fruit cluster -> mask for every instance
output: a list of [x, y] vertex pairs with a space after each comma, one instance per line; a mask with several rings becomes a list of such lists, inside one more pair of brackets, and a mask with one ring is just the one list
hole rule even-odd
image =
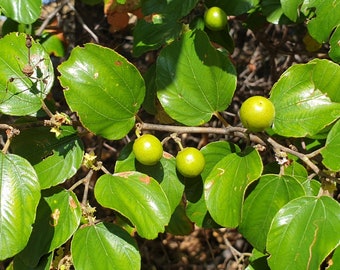
[[[241, 122], [245, 128], [252, 132], [260, 132], [270, 127], [271, 126], [275, 116], [275, 110], [274, 106], [270, 100], [261, 96], [254, 96], [247, 99], [242, 105], [239, 113]], [[142, 164], [148, 166], [156, 165], [159, 162], [163, 155], [163, 147], [158, 138], [150, 134], [145, 134], [141, 135], [137, 132], [137, 138], [133, 145], [133, 150], [136, 160]], [[202, 153], [197, 149], [193, 147], [189, 147], [183, 148], [179, 142], [180, 150], [176, 157], [176, 167], [178, 172], [185, 177], [192, 178], [199, 176], [205, 167], [205, 159]]]
[[[150, 166], [155, 165], [159, 162], [163, 154], [163, 148], [161, 143], [158, 138], [153, 135], [149, 134], [144, 134], [136, 139], [133, 145], [133, 150], [135, 157], [137, 161], [144, 165]], [[203, 154], [197, 149], [193, 147], [188, 147], [180, 150], [176, 157], [176, 167], [179, 173], [185, 177], [190, 178], [196, 177], [201, 174], [204, 168], [205, 164], [205, 160]]]

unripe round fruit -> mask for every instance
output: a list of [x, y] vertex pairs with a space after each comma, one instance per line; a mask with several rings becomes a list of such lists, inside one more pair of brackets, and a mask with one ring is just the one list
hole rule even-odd
[[190, 178], [196, 177], [196, 176], [200, 175], [204, 168], [205, 164], [205, 159], [202, 153], [197, 149], [193, 147], [187, 147], [182, 150], [177, 154], [176, 159], [176, 167], [179, 173], [185, 177]]
[[275, 116], [275, 108], [272, 102], [268, 99], [264, 97], [260, 96], [254, 96], [247, 99], [242, 105], [240, 109], [240, 118], [242, 123], [244, 127], [253, 132], [258, 132], [262, 131], [271, 126]]
[[137, 160], [141, 163], [141, 164], [150, 166], [151, 165], [155, 165], [161, 158], [163, 154], [163, 148], [161, 143], [158, 138], [150, 134], [145, 134], [136, 139], [133, 145], [133, 151]]
[[221, 8], [217, 7], [211, 7], [205, 12], [204, 16], [204, 20], [206, 27], [213, 31], [219, 31], [225, 29], [225, 28], [227, 24], [227, 16], [226, 14]]

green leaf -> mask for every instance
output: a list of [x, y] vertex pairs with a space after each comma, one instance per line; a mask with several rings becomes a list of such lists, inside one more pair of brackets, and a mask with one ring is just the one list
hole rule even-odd
[[276, 213], [288, 202], [298, 197], [304, 196], [305, 192], [300, 182], [295, 179], [294, 177], [286, 175], [278, 176], [280, 175], [263, 175], [259, 180], [255, 188], [245, 200], [243, 207], [242, 218], [239, 228], [239, 230], [251, 244], [255, 248], [260, 251], [265, 252], [267, 236], [271, 223]]
[[16, 21], [20, 23], [27, 24], [31, 24], [37, 20], [39, 18], [41, 11], [42, 0], [18, 0], [14, 1], [10, 0], [2, 0], [0, 4], [0, 7], [5, 15]]
[[249, 258], [249, 263], [250, 263], [246, 269], [244, 270], [270, 270], [269, 265], [268, 267], [267, 259], [268, 255], [261, 252], [255, 249], [253, 249], [252, 254]]
[[[190, 181], [186, 181], [186, 191], [187, 207], [186, 211], [189, 218], [198, 226], [206, 228], [216, 227], [216, 224], [211, 217], [207, 209], [204, 196], [203, 183], [200, 178], [198, 183], [190, 185]], [[201, 174], [203, 181], [206, 179], [211, 171], [218, 162], [229, 154], [236, 152], [241, 152], [238, 146], [228, 142], [224, 141], [218, 141], [209, 143], [200, 150], [204, 156], [206, 162], [205, 167]]]
[[340, 27], [338, 26], [332, 34], [332, 35], [329, 42], [330, 44], [330, 48], [329, 55], [332, 59], [334, 61], [338, 63], [340, 63], [340, 47], [339, 43], [340, 37]]
[[244, 151], [246, 152], [229, 154], [224, 158], [220, 160], [212, 170], [206, 180], [204, 186], [205, 197], [208, 210], [215, 221], [219, 224], [226, 227], [237, 227], [241, 218], [241, 210], [245, 191], [248, 185], [260, 177], [263, 167], [261, 159], [258, 152], [253, 148], [248, 148]]
[[308, 179], [303, 182], [302, 183], [303, 186], [305, 190], [307, 196], [317, 196], [319, 192], [321, 187], [321, 183], [319, 181], [312, 179]]
[[139, 20], [133, 32], [134, 40], [133, 48], [133, 52], [136, 57], [140, 56], [144, 53], [151, 50], [155, 50], [159, 48], [164, 44], [170, 42], [178, 37], [183, 26], [175, 20], [164, 20], [162, 24], [155, 24], [151, 22], [147, 22], [144, 20]]
[[155, 115], [157, 112], [156, 104], [157, 100], [156, 101], [157, 97], [156, 90], [157, 92], [155, 79], [156, 77], [156, 65], [152, 64], [148, 69], [144, 75], [144, 78], [146, 86], [146, 97], [142, 105], [145, 110], [150, 114]]
[[234, 42], [232, 38], [229, 33], [229, 28], [224, 29], [220, 31], [213, 31], [207, 28], [204, 29], [204, 30], [208, 35], [210, 39], [213, 43], [216, 43], [223, 47], [227, 50], [227, 52], [231, 54], [234, 50]]
[[75, 267], [75, 269], [89, 270], [96, 269], [135, 270], [140, 270], [141, 260], [137, 245], [132, 237], [125, 231], [116, 225], [105, 223], [100, 223], [95, 225], [81, 228], [74, 234], [71, 246], [72, 259]]
[[48, 54], [52, 54], [57, 57], [64, 57], [65, 55], [65, 49], [63, 41], [62, 41], [58, 35], [54, 34], [45, 33], [43, 37], [42, 38], [41, 43], [44, 48]]
[[287, 175], [293, 176], [294, 178], [298, 180], [300, 179], [303, 181], [305, 181], [308, 177], [308, 173], [305, 167], [296, 161], [292, 161], [289, 165], [284, 167], [284, 174]]
[[261, 5], [264, 16], [266, 16], [268, 22], [270, 22], [274, 24], [277, 24], [281, 22], [283, 14], [282, 6], [281, 5], [280, 0], [262, 0], [261, 3]]
[[135, 159], [135, 156], [132, 150], [133, 142], [126, 145], [121, 152], [116, 163], [115, 168], [115, 173], [130, 171], [137, 171], [148, 175], [155, 179], [158, 182], [165, 193], [168, 199], [172, 213], [178, 205], [183, 196], [184, 186], [180, 181], [176, 173], [176, 165], [175, 158], [167, 152], [163, 152], [163, 156], [159, 162], [153, 166], [147, 166], [140, 163]]
[[181, 202], [176, 208], [172, 215], [169, 223], [167, 227], [166, 228], [166, 232], [170, 233], [174, 235], [188, 235], [192, 232], [194, 231], [194, 223], [187, 217], [185, 209], [184, 203]]
[[157, 181], [147, 175], [137, 172], [129, 171], [131, 172], [123, 172], [112, 175], [103, 175], [98, 179], [94, 190], [96, 199], [102, 206], [114, 209], [129, 219], [136, 228], [139, 235], [144, 238], [151, 239], [156, 238], [159, 232], [164, 232], [164, 226], [168, 224], [171, 216], [170, 206], [167, 197]]
[[338, 246], [335, 250], [333, 255], [332, 258], [332, 262], [333, 264], [326, 270], [336, 270], [340, 268], [340, 246]]
[[59, 78], [62, 85], [65, 89], [64, 93], [67, 102], [73, 111], [77, 112], [83, 125], [92, 132], [96, 134], [111, 140], [123, 138], [132, 128], [135, 122], [135, 115], [138, 111], [143, 101], [145, 93], [145, 85], [142, 77], [136, 68], [123, 57], [114, 51], [94, 44], [86, 44], [83, 48], [79, 47], [73, 49], [69, 59], [58, 67], [61, 74]]
[[328, 134], [325, 146], [321, 151], [322, 156], [323, 158], [322, 163], [329, 169], [335, 171], [340, 171], [340, 165], [339, 161], [340, 157], [339, 149], [340, 145], [340, 121], [337, 121]]
[[299, 11], [300, 5], [305, 1], [303, 0], [280, 0], [283, 13], [291, 20], [295, 22], [297, 22], [296, 21], [300, 14], [300, 9]]
[[280, 269], [278, 270], [293, 269], [297, 270], [314, 269], [319, 269], [321, 263], [332, 250], [339, 244], [340, 234], [339, 226], [340, 222], [340, 207], [339, 203], [329, 197], [324, 196], [320, 197], [301, 197], [293, 200], [288, 203], [278, 212], [274, 218], [268, 234], [267, 243], [267, 250], [271, 255], [268, 260], [270, 268], [273, 270]]
[[40, 183], [41, 189], [45, 189], [63, 182], [76, 174], [81, 165], [84, 152], [82, 142], [77, 135], [72, 127], [66, 127], [62, 127], [62, 136], [56, 138], [54, 134], [50, 132], [50, 128], [46, 127], [40, 127], [24, 130], [19, 134], [21, 135], [14, 138], [11, 145], [13, 152], [28, 159], [34, 167], [37, 173]]
[[53, 85], [54, 77], [53, 66], [49, 56], [41, 45], [32, 40], [32, 46], [30, 49], [30, 63], [34, 69], [34, 72], [31, 77], [27, 77], [22, 70], [28, 63], [28, 50], [26, 46], [26, 34], [11, 33], [0, 39], [0, 46], [5, 53], [0, 54], [0, 110], [3, 114], [22, 116], [20, 115], [28, 115], [36, 112], [42, 107], [42, 101], [50, 91]]
[[4, 154], [0, 151], [0, 200], [0, 239], [1, 243], [0, 248], [0, 261], [13, 256], [22, 250], [26, 245], [28, 241], [36, 215], [36, 209], [38, 205], [40, 197], [40, 188], [37, 175], [33, 168], [27, 160], [19, 156], [12, 154]]
[[133, 51], [135, 56], [139, 56], [148, 51], [158, 49], [164, 44], [169, 43], [177, 38], [180, 34], [182, 30], [182, 23], [178, 20], [180, 19], [188, 14], [195, 7], [199, 0], [188, 0], [184, 2], [181, 0], [164, 1], [156, 0], [144, 0], [142, 7], [142, 11], [144, 15], [150, 15], [151, 20], [147, 21], [143, 19], [138, 21], [133, 33], [134, 38]]
[[316, 134], [340, 117], [340, 108], [338, 87], [340, 71], [340, 67], [333, 63], [327, 60], [320, 60], [316, 59], [306, 64], [299, 64], [291, 66], [280, 78], [277, 83], [272, 87], [270, 100], [274, 103], [276, 113], [273, 125], [273, 130], [280, 135], [288, 137], [302, 137]]
[[207, 0], [205, 2], [208, 7], [217, 6], [221, 8], [229, 15], [239, 15], [247, 12], [254, 7], [259, 3], [259, 0], [231, 0], [227, 1], [215, 0]]
[[307, 25], [308, 31], [312, 37], [320, 43], [327, 42], [332, 32], [336, 27], [340, 25], [340, 0], [329, 1], [315, 0], [305, 1], [301, 9], [309, 12], [309, 10], [315, 10], [315, 16], [308, 21]]
[[37, 211], [37, 216], [33, 226], [33, 230], [28, 243], [24, 250], [19, 255], [21, 260], [27, 265], [33, 267], [37, 266], [41, 257], [59, 247], [67, 241], [73, 234], [79, 226], [81, 217], [81, 210], [80, 205], [76, 196], [73, 192], [65, 190], [58, 187], [56, 187], [42, 192], [42, 196]]
[[[28, 265], [27, 265], [21, 260], [20, 256], [15, 256], [13, 262], [13, 269], [11, 267], [11, 270], [20, 269], [21, 270], [50, 270], [53, 257], [54, 257], [54, 253], [52, 252], [42, 256], [42, 257], [36, 267], [32, 267]], [[5, 270], [10, 270], [10, 269], [5, 268], [7, 269]]]
[[156, 74], [157, 72], [156, 83], [159, 89], [157, 95], [165, 111], [174, 119], [186, 125], [193, 126], [197, 126], [209, 121], [214, 113], [225, 110], [230, 103], [236, 87], [236, 81], [235, 70], [229, 59], [223, 54], [211, 46], [208, 36], [203, 31], [197, 30], [193, 32], [190, 31], [183, 35], [182, 39], [174, 42], [162, 50], [157, 60]]

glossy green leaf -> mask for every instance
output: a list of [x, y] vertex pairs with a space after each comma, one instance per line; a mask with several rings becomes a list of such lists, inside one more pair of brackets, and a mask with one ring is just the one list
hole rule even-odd
[[43, 37], [41, 41], [42, 45], [46, 51], [48, 53], [57, 57], [64, 57], [65, 55], [65, 46], [63, 42], [58, 35], [46, 33]]
[[340, 27], [338, 26], [332, 34], [332, 35], [329, 42], [330, 44], [330, 48], [329, 55], [334, 62], [340, 63], [340, 47], [339, 43], [340, 37]]
[[99, 223], [92, 226], [87, 226], [79, 229], [74, 235], [71, 246], [72, 258], [73, 263], [76, 270], [108, 269], [123, 270], [129, 269], [134, 270], [140, 270], [141, 260], [137, 245], [133, 238], [125, 231], [116, 225], [107, 223]]
[[147, 22], [143, 20], [138, 21], [133, 33], [134, 37], [134, 49], [133, 51], [135, 56], [139, 56], [148, 51], [153, 50], [160, 48], [164, 44], [170, 42], [179, 36], [180, 32], [183, 26], [175, 20], [169, 19], [171, 20], [164, 20], [163, 24], [155, 24], [151, 22]]
[[323, 158], [322, 163], [329, 169], [335, 171], [340, 171], [340, 161], [339, 163], [340, 155], [339, 149], [340, 145], [340, 121], [336, 121], [338, 122], [333, 126], [331, 130], [328, 134], [326, 143], [325, 147], [321, 150], [321, 153]]
[[252, 250], [252, 254], [249, 258], [249, 264], [247, 268], [244, 270], [270, 270], [269, 265], [268, 267], [267, 259], [268, 255], [261, 252], [255, 249]]
[[9, 0], [2, 0], [0, 4], [0, 7], [5, 15], [10, 18], [20, 23], [27, 24], [31, 24], [37, 20], [39, 18], [41, 11], [42, 0], [15, 0], [17, 1]]
[[72, 127], [62, 127], [62, 134], [60, 137], [56, 138], [54, 133], [51, 133], [49, 127], [40, 127], [23, 130], [20, 134], [20, 136], [15, 137], [11, 145], [13, 152], [28, 159], [34, 167], [37, 173], [40, 183], [41, 189], [45, 189], [63, 182], [76, 174], [81, 165], [84, 152], [82, 142], [77, 135]]
[[321, 183], [319, 181], [312, 179], [308, 179], [303, 182], [302, 183], [302, 184], [307, 196], [317, 196], [319, 192], [321, 187]]
[[321, 263], [331, 251], [339, 245], [340, 233], [339, 227], [340, 221], [340, 206], [338, 202], [329, 197], [324, 196], [320, 197], [301, 197], [293, 200], [288, 203], [278, 212], [274, 218], [268, 234], [267, 243], [267, 250], [270, 255], [268, 260], [271, 270], [278, 270], [293, 269], [297, 270], [314, 269], [319, 269]]
[[332, 265], [326, 270], [336, 270], [340, 268], [340, 246], [338, 246], [335, 250], [333, 255], [332, 258]]
[[190, 31], [183, 35], [182, 39], [174, 42], [162, 50], [157, 60], [156, 75], [157, 73], [156, 82], [158, 89], [157, 95], [165, 111], [174, 119], [186, 125], [197, 126], [209, 121], [214, 113], [225, 110], [230, 103], [236, 87], [236, 81], [235, 70], [228, 57], [223, 54], [212, 47], [208, 37], [203, 31], [197, 30], [193, 32]]
[[6, 270], [14, 270], [18, 269], [23, 270], [51, 270], [51, 265], [54, 254], [54, 252], [50, 252], [42, 257], [39, 262], [37, 266], [33, 267], [30, 266], [25, 264], [21, 259], [20, 256], [15, 256], [13, 262], [13, 268], [7, 269], [6, 267]]
[[42, 46], [34, 41], [32, 41], [32, 46], [30, 49], [30, 63], [33, 68], [34, 73], [29, 78], [24, 74], [22, 70], [28, 63], [28, 50], [26, 46], [26, 34], [11, 33], [0, 39], [0, 46], [5, 53], [0, 54], [0, 111], [5, 114], [12, 115], [28, 115], [36, 112], [42, 107], [42, 101], [50, 91], [53, 85], [54, 79], [53, 65], [48, 55]]
[[340, 103], [340, 95], [339, 91], [340, 79], [340, 66], [332, 61], [324, 59], [315, 59], [308, 63], [314, 66], [312, 73], [312, 80], [315, 85], [315, 87], [324, 93], [334, 102]]
[[206, 0], [205, 2], [208, 7], [217, 6], [221, 8], [229, 15], [239, 15], [247, 12], [251, 9], [255, 7], [259, 2], [259, 0], [230, 0], [226, 1], [216, 0]]
[[138, 21], [133, 33], [134, 39], [133, 49], [134, 55], [139, 56], [148, 51], [160, 48], [161, 46], [174, 40], [179, 36], [182, 30], [182, 23], [178, 20], [180, 19], [188, 14], [195, 7], [199, 0], [188, 0], [184, 2], [181, 0], [164, 1], [154, 0], [143, 0], [142, 10], [143, 14], [151, 17], [150, 22], [143, 19]]
[[273, 23], [273, 24], [277, 24], [281, 22], [282, 20], [283, 14], [283, 10], [281, 5], [280, 0], [262, 0], [261, 3], [262, 12], [267, 19], [267, 21]]
[[301, 0], [280, 0], [283, 13], [291, 20], [295, 22], [299, 16], [300, 14], [300, 10], [299, 12], [300, 5], [305, 1]]
[[37, 266], [41, 257], [59, 247], [67, 241], [73, 234], [79, 226], [81, 217], [81, 210], [80, 205], [76, 196], [73, 192], [62, 189], [63, 188], [56, 187], [43, 191], [41, 200], [38, 207], [36, 220], [33, 226], [33, 230], [28, 243], [24, 250], [19, 255], [21, 260], [27, 265], [33, 267]]
[[241, 218], [241, 210], [245, 191], [248, 185], [260, 177], [263, 167], [259, 153], [253, 148], [247, 148], [244, 152], [229, 154], [218, 162], [212, 170], [206, 180], [204, 186], [205, 197], [208, 210], [215, 221], [219, 224], [226, 227], [234, 227], [238, 226]]
[[260, 251], [265, 252], [267, 236], [271, 223], [275, 215], [285, 204], [294, 199], [305, 195], [304, 189], [300, 182], [295, 179], [294, 177], [286, 175], [263, 175], [259, 180], [255, 188], [245, 200], [243, 207], [242, 218], [239, 228], [239, 230], [242, 234], [251, 244], [255, 248]]
[[284, 174], [287, 175], [293, 176], [294, 178], [298, 180], [300, 179], [303, 181], [305, 181], [307, 179], [308, 175], [308, 173], [305, 167], [301, 164], [296, 161], [292, 161], [289, 165], [284, 167]]
[[83, 125], [92, 132], [108, 139], [121, 139], [133, 128], [135, 121], [135, 115], [138, 111], [143, 101], [145, 93], [145, 85], [142, 77], [136, 68], [123, 57], [114, 51], [94, 44], [86, 44], [83, 48], [79, 47], [73, 49], [69, 59], [60, 65], [58, 69], [62, 75], [59, 78], [62, 85], [65, 89], [64, 93], [67, 102], [73, 111], [77, 112]]
[[312, 37], [320, 43], [327, 42], [332, 32], [340, 23], [340, 1], [338, 0], [329, 1], [315, 0], [305, 1], [301, 8], [307, 13], [311, 10], [315, 10], [315, 16], [308, 21], [307, 25], [308, 31]]
[[161, 187], [165, 193], [168, 199], [172, 213], [178, 205], [183, 196], [184, 186], [180, 181], [176, 173], [176, 167], [175, 158], [168, 153], [163, 151], [163, 156], [160, 161], [160, 162], [152, 166], [147, 166], [140, 163], [135, 159], [135, 156], [132, 150], [133, 143], [129, 143], [129, 144], [125, 146], [117, 160], [115, 167], [115, 173], [123, 172], [128, 171], [137, 171], [148, 175], [158, 181]]
[[171, 216], [171, 209], [167, 197], [157, 181], [146, 174], [131, 171], [129, 172], [123, 172], [112, 175], [102, 175], [97, 181], [94, 191], [96, 199], [101, 205], [115, 210], [129, 219], [136, 228], [137, 231], [140, 236], [149, 239], [156, 238], [159, 232], [164, 232], [164, 226], [168, 224]]
[[228, 53], [232, 54], [232, 53], [234, 50], [234, 42], [232, 38], [229, 33], [229, 28], [224, 29], [220, 31], [213, 31], [209, 29], [206, 27], [204, 30], [208, 35], [211, 41], [218, 44], [226, 49]]
[[190, 182], [186, 181], [186, 191], [187, 207], [186, 212], [189, 218], [198, 226], [206, 228], [216, 227], [216, 224], [211, 217], [207, 209], [204, 196], [203, 183], [208, 176], [210, 172], [218, 162], [229, 154], [240, 151], [238, 146], [228, 142], [224, 141], [215, 141], [217, 142], [212, 142], [200, 149], [205, 158], [206, 164], [204, 169], [201, 174], [203, 181], [201, 179], [197, 179], [201, 182], [194, 184], [190, 185]]
[[146, 96], [149, 98], [145, 98], [143, 104], [143, 108], [150, 114], [155, 115], [157, 112], [156, 104], [157, 100], [156, 101], [157, 97], [156, 90], [157, 92], [155, 79], [156, 77], [156, 65], [152, 64], [148, 69], [144, 75], [144, 77], [146, 88]]
[[176, 208], [172, 215], [169, 223], [166, 228], [166, 232], [170, 233], [174, 235], [188, 235], [192, 232], [193, 232], [195, 227], [193, 222], [187, 217], [184, 203], [181, 202]]
[[317, 59], [305, 64], [299, 64], [291, 66], [280, 78], [277, 83], [272, 87], [270, 100], [274, 103], [276, 113], [273, 125], [273, 130], [280, 135], [288, 137], [303, 137], [309, 135], [314, 135], [336, 120], [340, 115], [340, 109], [338, 85], [340, 72], [339, 66], [327, 60], [321, 60]]
[[36, 209], [38, 205], [40, 197], [40, 188], [38, 178], [34, 169], [27, 160], [19, 156], [12, 154], [3, 154], [0, 150], [0, 199], [1, 197], [0, 206], [0, 261], [13, 256], [22, 250], [26, 245], [32, 231], [32, 225], [34, 222], [36, 215]]
[[125, 231], [116, 225], [107, 223], [101, 223], [94, 225], [81, 228], [75, 233], [71, 245], [72, 259], [76, 270], [110, 269], [121, 270], [138, 270], [141, 266], [141, 260], [137, 245], [133, 238]]

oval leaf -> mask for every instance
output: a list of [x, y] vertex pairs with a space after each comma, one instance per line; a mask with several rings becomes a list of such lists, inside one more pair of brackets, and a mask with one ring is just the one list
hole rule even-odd
[[159, 232], [164, 232], [164, 226], [168, 224], [171, 216], [170, 206], [167, 198], [157, 181], [149, 176], [138, 172], [134, 172], [124, 172], [111, 175], [104, 175], [99, 178], [94, 189], [96, 199], [102, 206], [114, 209], [129, 219], [136, 228], [139, 235], [145, 238], [150, 239], [157, 237]]
[[38, 207], [36, 220], [33, 226], [33, 231], [26, 247], [19, 255], [21, 260], [28, 266], [35, 267], [39, 262], [42, 256], [59, 247], [67, 241], [73, 234], [79, 226], [81, 217], [81, 210], [80, 205], [76, 196], [73, 192], [62, 189], [58, 187], [43, 191], [41, 200]]
[[301, 197], [293, 200], [287, 204], [278, 212], [274, 218], [268, 234], [267, 243], [267, 250], [271, 255], [268, 260], [270, 268], [273, 270], [296, 269], [294, 270], [319, 269], [321, 263], [332, 250], [339, 244], [340, 234], [339, 226], [340, 222], [340, 207], [339, 203], [329, 197], [323, 196], [321, 197]]
[[303, 137], [307, 135], [315, 135], [328, 125], [335, 121], [340, 115], [340, 109], [338, 85], [331, 82], [334, 81], [339, 81], [340, 67], [334, 64], [330, 64], [327, 60], [315, 60], [307, 64], [298, 64], [291, 67], [281, 76], [277, 83], [272, 87], [270, 100], [274, 103], [276, 113], [273, 125], [274, 131], [283, 136], [290, 137]]
[[12, 152], [28, 159], [34, 167], [37, 173], [40, 183], [41, 189], [45, 189], [63, 182], [73, 176], [81, 166], [84, 151], [82, 142], [77, 135], [72, 127], [62, 127], [62, 133], [60, 137], [56, 138], [54, 134], [50, 132], [50, 128], [46, 127], [39, 127], [23, 130], [20, 134], [20, 136], [16, 136], [11, 143]]
[[248, 185], [260, 177], [263, 167], [261, 159], [258, 152], [252, 148], [247, 148], [245, 152], [241, 153], [234, 153], [228, 155], [217, 163], [210, 173], [205, 182], [204, 189], [207, 207], [214, 220], [219, 224], [226, 227], [237, 227], [240, 221], [242, 204], [245, 191]]
[[332, 1], [326, 1], [316, 0], [314, 1], [304, 1], [302, 8], [306, 10], [306, 14], [310, 13], [311, 9], [315, 11], [315, 15], [312, 19], [308, 21], [307, 25], [308, 31], [311, 35], [314, 38], [320, 43], [328, 41], [329, 37], [334, 29], [340, 24], [340, 20], [339, 16], [340, 12], [340, 3], [338, 0]]
[[83, 125], [92, 132], [108, 139], [121, 139], [129, 132], [134, 125], [135, 121], [135, 115], [138, 111], [143, 101], [145, 93], [145, 85], [142, 77], [136, 68], [123, 57], [114, 51], [94, 44], [86, 44], [84, 48], [78, 47], [73, 49], [69, 59], [60, 65], [58, 69], [61, 72], [60, 81], [65, 90], [65, 97], [68, 104], [73, 111], [77, 112]]
[[137, 171], [148, 175], [152, 177], [159, 182], [161, 187], [165, 193], [168, 199], [171, 209], [171, 213], [173, 213], [178, 205], [183, 195], [184, 185], [180, 181], [176, 173], [176, 167], [175, 158], [171, 155], [169, 153], [163, 152], [163, 156], [160, 161], [156, 164], [152, 166], [147, 166], [140, 163], [135, 159], [135, 156], [132, 150], [133, 142], [125, 146], [121, 152], [116, 163], [115, 168], [115, 173], [123, 172], [128, 171]]
[[12, 154], [5, 155], [0, 151], [0, 199], [0, 243], [0, 260], [3, 260], [16, 254], [24, 248], [28, 241], [36, 215], [36, 209], [38, 205], [40, 197], [40, 188], [38, 178], [34, 169], [27, 160], [19, 156]]
[[295, 179], [291, 176], [285, 175], [264, 175], [259, 180], [255, 188], [245, 200], [243, 207], [242, 218], [239, 229], [242, 234], [249, 241], [253, 247], [262, 252], [265, 252], [265, 248], [267, 236], [272, 220], [277, 212], [288, 202], [294, 199], [305, 195], [304, 189], [300, 182]]
[[125, 231], [116, 225], [105, 223], [100, 223], [95, 225], [84, 227], [78, 230], [74, 235], [71, 246], [72, 260], [76, 269], [89, 270], [97, 269], [134, 270], [140, 270], [141, 260], [137, 245], [132, 237]]
[[225, 110], [230, 103], [236, 87], [236, 81], [235, 70], [228, 57], [223, 54], [212, 47], [208, 37], [203, 31], [197, 30], [193, 32], [190, 31], [183, 35], [182, 39], [174, 42], [162, 50], [157, 60], [156, 73], [157, 74], [156, 81], [158, 89], [157, 95], [166, 112], [174, 119], [186, 125], [193, 126], [200, 125], [209, 121], [214, 113]]
[[340, 145], [340, 121], [336, 121], [338, 122], [333, 126], [331, 130], [328, 134], [325, 147], [321, 150], [321, 153], [323, 157], [323, 164], [329, 169], [335, 171], [340, 171], [340, 165], [339, 161], [340, 157], [339, 149]]
[[[26, 45], [26, 34], [11, 33], [0, 40], [0, 46], [5, 53], [0, 54], [0, 111], [6, 114], [19, 116], [31, 114], [36, 112], [42, 107], [42, 101], [53, 87], [54, 77], [53, 66], [49, 56], [41, 45], [32, 40], [32, 46], [30, 49], [30, 61], [28, 58], [29, 54]], [[23, 73], [23, 68], [29, 63], [28, 60], [33, 68], [33, 74], [29, 77]]]
[[[206, 228], [216, 227], [217, 224], [215, 223], [208, 212], [204, 196], [203, 188], [203, 184], [200, 179], [199, 185], [195, 184], [190, 185], [190, 181], [186, 181], [186, 191], [187, 207], [186, 212], [189, 218], [197, 224], [195, 225]], [[235, 152], [239, 152], [240, 150], [238, 146], [228, 142], [224, 141], [218, 141], [209, 143], [200, 150], [204, 156], [206, 162], [205, 167], [201, 175], [203, 181], [207, 178], [209, 174], [216, 164], [227, 155]], [[187, 196], [191, 194], [194, 196]]]
[[27, 265], [21, 260], [20, 256], [15, 256], [13, 262], [13, 268], [6, 268], [6, 270], [12, 270], [16, 269], [25, 270], [51, 270], [51, 266], [54, 255], [53, 251], [52, 253], [51, 251], [50, 253], [43, 256], [40, 260], [37, 266], [33, 268], [31, 266]]
[[332, 59], [334, 61], [338, 63], [340, 63], [340, 47], [338, 41], [339, 43], [340, 37], [340, 26], [338, 26], [332, 34], [332, 35], [329, 42], [330, 44], [330, 48], [329, 55]]
[[18, 0], [14, 1], [10, 0], [2, 0], [0, 6], [5, 15], [10, 18], [18, 22], [19, 23], [27, 24], [31, 24], [36, 21], [39, 18], [41, 11], [42, 0]]

